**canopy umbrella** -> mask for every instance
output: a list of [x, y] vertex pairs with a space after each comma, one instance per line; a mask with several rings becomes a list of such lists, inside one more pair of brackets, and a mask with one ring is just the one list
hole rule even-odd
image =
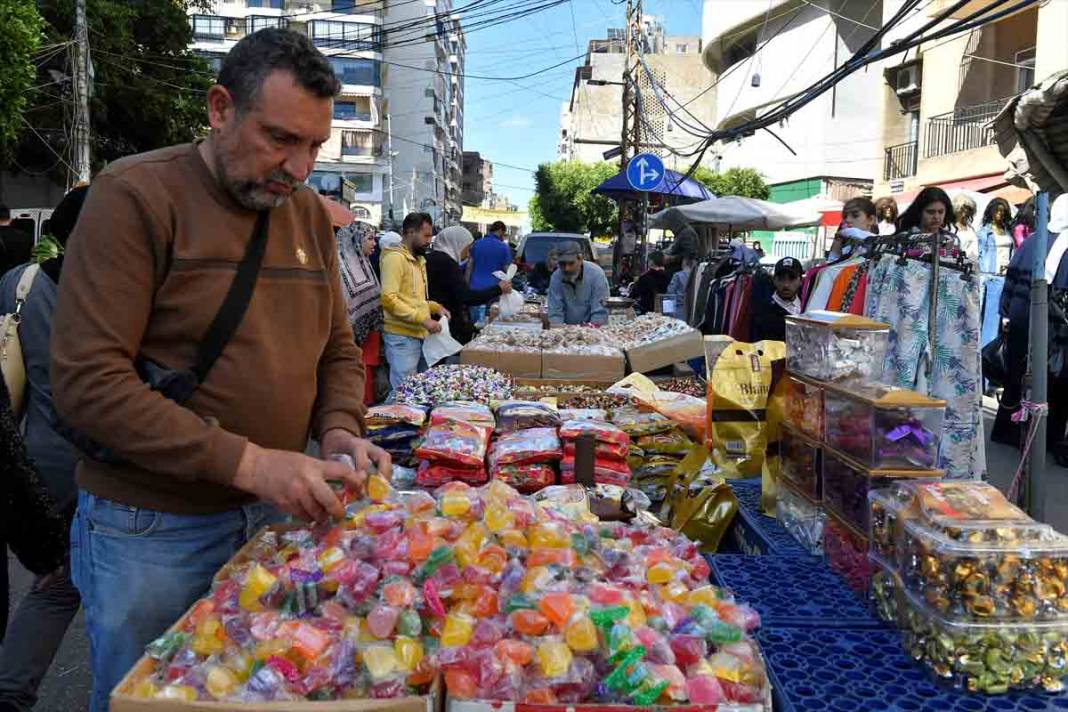
[[[715, 197], [703, 184], [691, 178], [686, 178], [681, 174], [668, 169], [661, 181], [650, 193], [663, 196], [665, 202], [678, 203], [690, 203]], [[624, 171], [606, 180], [590, 192], [594, 194], [604, 195], [614, 200], [640, 200], [641, 192], [634, 190], [630, 185]]]
[[341, 204], [320, 194], [320, 198], [330, 217], [332, 225], [336, 228], [350, 225], [355, 219], [354, 214]]
[[795, 210], [781, 204], [737, 196], [726, 196], [666, 209], [651, 216], [651, 227], [671, 229], [680, 220], [694, 224], [707, 224], [742, 229], [762, 229], [771, 230], [818, 225], [821, 220], [821, 213], [811, 209]]

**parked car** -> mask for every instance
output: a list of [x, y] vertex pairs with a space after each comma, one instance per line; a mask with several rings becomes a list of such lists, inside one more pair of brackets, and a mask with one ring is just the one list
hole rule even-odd
[[531, 272], [537, 264], [545, 262], [550, 251], [554, 249], [559, 250], [565, 243], [578, 243], [584, 259], [591, 261], [595, 261], [594, 245], [592, 239], [586, 235], [571, 233], [530, 233], [521, 238], [516, 252], [520, 266], [524, 271]]

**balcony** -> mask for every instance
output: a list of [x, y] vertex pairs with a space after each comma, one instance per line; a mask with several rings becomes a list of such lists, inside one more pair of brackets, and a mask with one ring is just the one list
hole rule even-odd
[[926, 128], [924, 158], [931, 158], [993, 145], [996, 138], [991, 123], [1010, 99], [998, 99], [980, 104], [959, 108], [951, 112], [930, 117], [927, 121]]
[[917, 142], [913, 141], [893, 146], [887, 147], [885, 151], [883, 176], [885, 181], [899, 180], [916, 175], [917, 161]]
[[382, 147], [379, 135], [373, 131], [343, 130], [341, 134], [341, 148], [340, 153], [343, 159], [347, 157], [377, 157], [382, 155]]

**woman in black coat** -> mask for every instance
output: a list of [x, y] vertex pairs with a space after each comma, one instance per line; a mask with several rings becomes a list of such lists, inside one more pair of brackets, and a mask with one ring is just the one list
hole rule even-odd
[[432, 249], [427, 256], [427, 272], [429, 299], [445, 307], [451, 316], [449, 326], [452, 337], [462, 344], [468, 343], [474, 336], [474, 328], [468, 312], [468, 307], [486, 304], [511, 291], [511, 283], [503, 280], [496, 286], [483, 290], [471, 290], [460, 265], [468, 256], [473, 238], [468, 230], [460, 226], [450, 226], [440, 231], [434, 239]]

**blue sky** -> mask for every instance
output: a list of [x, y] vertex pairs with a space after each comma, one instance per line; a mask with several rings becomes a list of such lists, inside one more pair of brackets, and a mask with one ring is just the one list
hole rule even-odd
[[[575, 69], [582, 61], [576, 61], [526, 80], [505, 82], [468, 77], [465, 85], [464, 150], [477, 151], [494, 163], [494, 188], [525, 209], [533, 190], [533, 174], [501, 163], [532, 169], [555, 158], [561, 104], [569, 99]], [[517, 76], [549, 66], [583, 53], [589, 40], [605, 37], [607, 27], [623, 27], [626, 4], [618, 5], [609, 0], [572, 0], [564, 5], [496, 27], [472, 32], [467, 36], [466, 75]], [[701, 0], [644, 0], [643, 12], [663, 18], [668, 34], [700, 35]]]

